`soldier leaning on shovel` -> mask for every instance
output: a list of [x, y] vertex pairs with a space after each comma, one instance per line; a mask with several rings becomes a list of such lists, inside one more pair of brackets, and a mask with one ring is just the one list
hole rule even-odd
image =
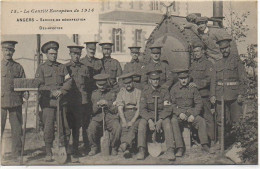
[[61, 145], [67, 147], [70, 131], [67, 121], [66, 114], [67, 109], [66, 108], [67, 100], [66, 95], [71, 88], [72, 84], [72, 80], [71, 80], [66, 66], [56, 61], [58, 53], [59, 45], [56, 41], [50, 41], [46, 43], [41, 47], [42, 52], [47, 55], [47, 61], [40, 65], [37, 70], [35, 76], [41, 83], [39, 87], [40, 95], [41, 95], [40, 100], [40, 104], [42, 108], [43, 112], [44, 134], [44, 140], [46, 148], [46, 157], [45, 159], [47, 162], [52, 161], [52, 151], [51, 149], [53, 145], [54, 135], [54, 126], [55, 116], [57, 109], [57, 98], [61, 96], [60, 106], [61, 104], [61, 112], [62, 112], [61, 116], [63, 123], [60, 123], [60, 130], [60, 135]]
[[80, 59], [82, 50], [85, 47], [79, 46], [68, 46], [68, 47], [70, 51], [71, 60], [70, 62], [66, 64], [68, 71], [73, 81], [72, 89], [68, 92], [68, 97], [71, 98], [68, 102], [68, 112], [67, 117], [69, 124], [70, 128], [72, 128], [73, 146], [73, 150], [71, 158], [72, 163], [73, 162], [79, 162], [79, 152], [78, 148], [79, 144], [79, 131], [80, 127], [84, 125], [88, 126], [89, 121], [90, 120], [83, 117], [89, 117], [87, 114], [90, 112], [86, 111], [89, 105], [88, 95], [89, 95], [88, 85], [90, 80], [90, 74], [88, 68], [82, 63], [78, 60]]
[[13, 55], [15, 51], [15, 45], [18, 43], [15, 41], [2, 41], [1, 44], [2, 49], [1, 72], [1, 140], [3, 140], [3, 135], [5, 127], [7, 115], [7, 112], [9, 112], [9, 120], [11, 125], [12, 139], [12, 159], [17, 162], [19, 162], [21, 153], [22, 145], [22, 122], [23, 124], [22, 115], [22, 111], [23, 97], [28, 100], [29, 96], [29, 92], [14, 92], [14, 78], [25, 78], [24, 68], [18, 63], [13, 60]]
[[110, 89], [108, 84], [109, 76], [108, 74], [99, 74], [94, 76], [95, 81], [96, 79], [96, 84], [98, 88], [94, 91], [93, 91], [91, 99], [93, 106], [93, 112], [91, 121], [88, 128], [88, 138], [90, 143], [91, 149], [89, 153], [90, 157], [98, 153], [99, 145], [98, 146], [100, 136], [102, 130], [102, 126], [103, 116], [102, 107], [104, 107], [105, 119], [106, 127], [105, 125], [105, 129], [112, 133], [110, 135], [112, 136], [111, 140], [111, 144], [112, 150], [110, 154], [114, 156], [117, 155], [117, 149], [119, 145], [121, 133], [121, 126], [119, 122], [119, 118], [116, 112], [117, 107], [115, 102], [116, 98], [116, 93], [112, 90]]
[[[175, 160], [174, 149], [175, 145], [174, 144], [174, 140], [172, 128], [170, 118], [172, 111], [169, 92], [168, 90], [160, 86], [160, 78], [162, 71], [160, 70], [154, 70], [146, 73], [149, 79], [150, 85], [144, 87], [141, 95], [140, 106], [140, 115], [142, 118], [139, 123], [138, 130], [138, 145], [139, 151], [137, 155], [137, 160], [142, 160], [146, 157], [147, 139], [147, 129], [159, 133], [162, 129], [164, 132], [166, 143], [167, 150], [163, 156], [165, 158], [169, 160]], [[159, 96], [157, 101], [158, 101], [158, 114], [157, 116], [159, 120], [155, 121], [155, 104], [156, 102], [154, 96]]]

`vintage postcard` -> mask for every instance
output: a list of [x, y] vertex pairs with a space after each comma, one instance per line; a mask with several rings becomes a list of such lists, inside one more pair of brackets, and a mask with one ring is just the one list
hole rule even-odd
[[12, 1], [2, 0], [1, 5], [1, 166], [91, 165], [217, 165], [224, 164], [239, 165], [243, 164], [258, 165], [258, 102], [257, 83], [258, 78], [257, 35], [257, 1], [210, 1], [138, 0], [89, 0], [75, 1], [71, 0], [59, 1]]

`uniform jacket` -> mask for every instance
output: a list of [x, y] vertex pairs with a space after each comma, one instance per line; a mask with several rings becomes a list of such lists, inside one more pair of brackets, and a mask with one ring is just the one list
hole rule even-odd
[[24, 103], [23, 102], [22, 96], [23, 92], [14, 92], [14, 78], [25, 78], [25, 75], [23, 67], [18, 63], [12, 60], [8, 61], [2, 60], [1, 63], [1, 107], [5, 108], [11, 107], [9, 108], [14, 107], [20, 106]]
[[108, 91], [102, 92], [98, 89], [96, 89], [96, 90], [92, 92], [91, 100], [93, 105], [93, 109], [92, 120], [98, 121], [102, 121], [103, 120], [102, 109], [101, 107], [98, 107], [97, 102], [103, 99], [107, 101], [108, 103], [107, 107], [104, 110], [107, 118], [114, 119], [118, 118], [117, 113], [116, 115], [117, 111], [116, 112], [117, 108], [115, 103], [114, 103], [116, 99], [116, 93], [109, 89], [106, 90]]
[[158, 105], [157, 110], [158, 108], [157, 120], [162, 119], [164, 119], [170, 116], [172, 112], [169, 92], [167, 89], [160, 87], [157, 89], [153, 89], [150, 85], [146, 87], [145, 86], [141, 94], [140, 107], [140, 116], [145, 119], [147, 120], [156, 118], [155, 117], [155, 98], [152, 97], [155, 96], [159, 96], [158, 101]]
[[87, 56], [85, 57], [84, 58], [80, 60], [80, 62], [87, 66], [87, 67], [89, 71], [89, 76], [91, 80], [88, 82], [89, 88], [88, 88], [90, 91], [91, 92], [96, 89], [97, 89], [96, 86], [94, 78], [93, 80], [93, 76], [94, 76], [101, 73], [102, 69], [103, 69], [102, 65], [102, 61], [100, 59], [96, 58], [91, 58]]
[[69, 74], [72, 79], [73, 83], [72, 88], [69, 92], [69, 98], [73, 98], [68, 101], [73, 104], [86, 104], [91, 100], [88, 100], [89, 96], [88, 98], [89, 91], [87, 88], [89, 87], [90, 77], [89, 69], [82, 63], [81, 62], [77, 63], [73, 63], [72, 61], [66, 64]]
[[213, 70], [212, 78], [211, 91], [211, 96], [216, 96], [216, 99], [220, 101], [222, 95], [224, 96], [224, 100], [235, 100], [239, 94], [244, 94], [245, 90], [246, 73], [245, 70], [244, 66], [238, 57], [234, 55], [231, 55], [227, 58], [223, 58], [215, 63], [215, 67]]
[[200, 94], [202, 97], [206, 97], [210, 95], [210, 82], [212, 74], [213, 66], [212, 62], [210, 62], [205, 56], [197, 60], [193, 60], [195, 61], [191, 64], [190, 71], [190, 75], [192, 78], [194, 83], [196, 84]]
[[170, 92], [171, 97], [172, 101], [173, 115], [174, 113], [177, 117], [182, 113], [186, 114], [188, 116], [193, 115], [194, 117], [200, 114], [200, 113], [202, 109], [202, 100], [198, 90], [196, 87], [189, 87], [189, 85], [185, 86], [181, 86], [180, 82], [177, 82], [172, 88]]
[[56, 90], [61, 90], [62, 93], [64, 97], [63, 96], [63, 101], [67, 100], [66, 99], [65, 95], [68, 93], [72, 86], [72, 81], [71, 79], [65, 82], [65, 77], [69, 79], [69, 75], [66, 66], [58, 62], [53, 63], [49, 61], [44, 62], [46, 63], [41, 64], [38, 68], [36, 72], [36, 78], [39, 79], [40, 83], [39, 89], [41, 94], [41, 98], [40, 100], [41, 106], [45, 107], [49, 107], [50, 106], [52, 101], [57, 99], [51, 97], [51, 91]]
[[[160, 76], [160, 85], [167, 88], [170, 88], [173, 84], [176, 79], [174, 78], [176, 78], [175, 74], [171, 72], [169, 65], [165, 62], [160, 61], [157, 63], [156, 63], [152, 60], [150, 60], [146, 66], [145, 64], [144, 73], [154, 70], [161, 70], [162, 72]], [[148, 84], [148, 76], [145, 74], [144, 75], [142, 78], [142, 83], [143, 85]]]
[[105, 73], [110, 75], [110, 78], [115, 78], [121, 75], [122, 75], [122, 69], [118, 60], [111, 58], [105, 58], [101, 59], [103, 64], [103, 68], [104, 68], [101, 72], [101, 73]]
[[143, 63], [138, 60], [133, 60], [133, 58], [130, 62], [125, 64], [123, 72], [125, 75], [125, 73], [129, 73], [133, 72], [137, 73], [141, 75], [141, 76], [140, 80], [139, 78], [134, 78], [134, 82], [140, 83], [143, 80], [141, 80], [144, 69], [144, 63]]

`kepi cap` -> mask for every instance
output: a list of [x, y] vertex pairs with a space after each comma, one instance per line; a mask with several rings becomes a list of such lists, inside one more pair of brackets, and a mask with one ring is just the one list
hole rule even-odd
[[129, 48], [131, 53], [139, 53], [140, 52], [140, 48], [142, 47], [133, 46], [131, 47], [127, 47]]
[[217, 39], [219, 40], [216, 42], [219, 46], [219, 48], [225, 48], [229, 46], [231, 41], [232, 41], [232, 39], [228, 34], [223, 36]]
[[151, 79], [155, 80], [160, 78], [160, 74], [162, 73], [162, 70], [154, 70], [150, 71], [146, 73], [149, 77]]
[[189, 69], [183, 68], [185, 69], [176, 69], [172, 71], [176, 73], [177, 73], [179, 79], [180, 78], [185, 78], [189, 77]]
[[124, 84], [125, 84], [129, 83], [133, 81], [133, 76], [136, 74], [133, 72], [129, 72], [131, 73], [127, 73], [120, 76], [119, 78], [122, 79]]
[[96, 49], [96, 44], [99, 42], [95, 42], [94, 41], [90, 42], [84, 42], [85, 45], [86, 43], [86, 48], [95, 49]]
[[96, 81], [97, 84], [102, 86], [108, 83], [107, 82], [107, 81], [110, 75], [108, 74], [98, 74], [93, 77]]
[[192, 44], [193, 49], [197, 47], [201, 47], [201, 48], [205, 49], [205, 47], [206, 47], [204, 43], [200, 41], [193, 41]]
[[2, 41], [1, 44], [2, 48], [9, 48], [14, 49], [16, 44], [19, 42], [15, 41]]
[[206, 17], [197, 17], [195, 21], [196, 24], [203, 22], [206, 23], [208, 22], [208, 18]]
[[70, 52], [77, 53], [81, 53], [83, 48], [85, 47], [81, 46], [66, 46], [69, 48]]
[[111, 49], [113, 45], [113, 43], [107, 42], [105, 43], [101, 43], [99, 44], [102, 48]]
[[41, 50], [43, 53], [47, 53], [47, 51], [51, 48], [52, 48], [56, 50], [60, 49], [59, 48], [59, 43], [55, 41], [50, 41], [42, 45]]
[[162, 46], [151, 46], [150, 49], [151, 49], [151, 53], [156, 54], [162, 53], [161, 52], [161, 50]]

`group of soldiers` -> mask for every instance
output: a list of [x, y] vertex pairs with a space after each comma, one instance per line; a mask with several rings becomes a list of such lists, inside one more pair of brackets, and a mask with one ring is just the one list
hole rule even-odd
[[[52, 151], [55, 129], [55, 116], [57, 109], [57, 102], [59, 97], [62, 122], [60, 126], [60, 136], [61, 144], [68, 148], [70, 133], [72, 133], [73, 143], [70, 154], [72, 161], [79, 162], [79, 157], [87, 155], [92, 156], [100, 152], [100, 139], [102, 135], [103, 113], [105, 114], [105, 128], [110, 132], [111, 148], [111, 155], [115, 156], [119, 151], [123, 152], [125, 158], [131, 157], [133, 148], [138, 148], [136, 159], [143, 160], [147, 155], [147, 147], [148, 133], [155, 131], [164, 135], [167, 150], [162, 156], [169, 160], [173, 160], [184, 155], [185, 149], [181, 129], [188, 126], [198, 130], [198, 138], [204, 152], [214, 153], [212, 147], [220, 145], [221, 137], [221, 106], [224, 100], [225, 117], [226, 133], [230, 128], [233, 122], [237, 122], [241, 114], [245, 77], [245, 70], [237, 54], [230, 52], [232, 39], [219, 33], [214, 43], [209, 39], [202, 41], [196, 41], [192, 43], [193, 61], [189, 69], [172, 69], [166, 61], [161, 60], [161, 54], [162, 46], [151, 46], [150, 62], [144, 64], [139, 60], [140, 54], [140, 47], [135, 46], [129, 47], [132, 60], [124, 66], [123, 71], [118, 60], [111, 58], [113, 43], [100, 43], [102, 50], [103, 58], [99, 59], [95, 57], [97, 42], [85, 42], [87, 56], [80, 58], [84, 46], [68, 46], [71, 59], [69, 63], [63, 64], [57, 62], [59, 43], [54, 41], [50, 41], [42, 45], [41, 49], [48, 59], [37, 68], [35, 78], [39, 80], [40, 104], [42, 111], [42, 119], [44, 126], [44, 137], [46, 156], [45, 161], [52, 161]], [[23, 67], [12, 59], [17, 41], [4, 41], [1, 43], [3, 57], [1, 64], [1, 111], [2, 127], [1, 134], [3, 135], [7, 113], [8, 111], [12, 132], [12, 155], [14, 159], [20, 157], [22, 130], [22, 110], [23, 98], [29, 99], [29, 92], [14, 92], [13, 78], [25, 78]], [[206, 18], [200, 17], [196, 22], [199, 31], [205, 38], [212, 38], [214, 32], [208, 27]], [[83, 154], [79, 154], [79, 144], [80, 128], [82, 128], [82, 133], [85, 150]], [[217, 120], [217, 138], [215, 138], [214, 125], [214, 120]], [[216, 58], [209, 56], [215, 52], [222, 57]], [[219, 50], [207, 52], [212, 49], [210, 45]], [[210, 110], [212, 106], [216, 106], [216, 112]], [[213, 113], [217, 113], [217, 119], [214, 119]], [[212, 43], [207, 46], [207, 42]]]

